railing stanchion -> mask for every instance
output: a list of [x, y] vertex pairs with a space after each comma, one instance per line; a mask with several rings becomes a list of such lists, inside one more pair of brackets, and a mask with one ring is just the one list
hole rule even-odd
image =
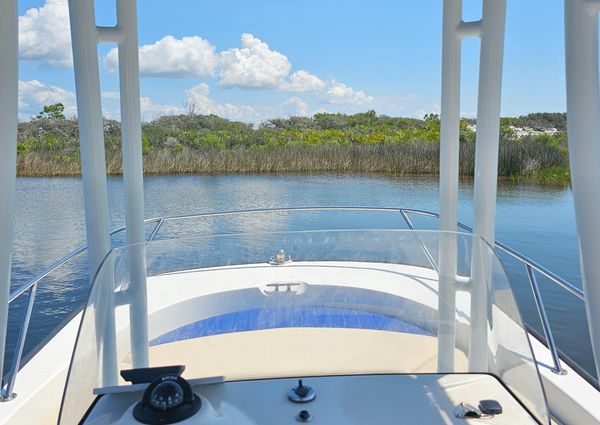
[[553, 360], [554, 366], [552, 370], [554, 373], [561, 374], [566, 374], [566, 372], [561, 366], [560, 358], [553, 336], [548, 318], [544, 306], [542, 297], [533, 268], [529, 264], [525, 263], [528, 277], [533, 294], [537, 310], [540, 317], [545, 338]]
[[164, 221], [164, 219], [160, 219], [152, 231], [148, 239], [148, 242], [150, 242], [154, 240], [160, 229]]
[[[421, 237], [417, 234], [417, 239], [423, 252], [433, 269], [438, 273], [438, 267], [433, 258], [429, 250], [423, 241]], [[405, 222], [411, 231], [415, 229], [411, 221], [406, 212], [402, 209], [400, 212]]]
[[19, 369], [25, 342], [27, 337], [30, 320], [32, 313], [38, 285], [36, 284], [29, 289], [28, 299], [27, 301], [26, 308], [23, 314], [22, 321], [13, 358], [12, 366], [7, 384], [6, 391], [7, 394], [12, 394], [17, 374]]

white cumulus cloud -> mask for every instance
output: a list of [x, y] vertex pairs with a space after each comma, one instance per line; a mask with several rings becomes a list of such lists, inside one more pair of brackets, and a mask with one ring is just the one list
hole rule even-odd
[[303, 116], [307, 116], [308, 114], [309, 107], [308, 103], [299, 97], [295, 96], [288, 99], [282, 103], [285, 112], [289, 115]]
[[22, 59], [41, 61], [57, 67], [72, 67], [72, 56], [70, 30], [67, 0], [47, 0], [41, 7], [28, 9], [24, 15], [19, 17], [19, 54]]
[[176, 115], [183, 114], [184, 112], [183, 108], [178, 106], [173, 105], [165, 104], [154, 103], [150, 98], [146, 97], [141, 97], [140, 102], [142, 117], [145, 121], [149, 121], [157, 118], [164, 115]]
[[[213, 45], [203, 38], [196, 36], [184, 37], [180, 39], [167, 35], [153, 44], [141, 46], [139, 50], [140, 64], [140, 74], [147, 76], [186, 78], [198, 78], [214, 75], [218, 62], [218, 56]], [[118, 48], [112, 48], [104, 59], [106, 67], [110, 70], [116, 70], [118, 66]]]
[[300, 70], [291, 74], [288, 81], [281, 82], [280, 88], [285, 91], [296, 92], [314, 92], [322, 90], [326, 86], [325, 82], [316, 76], [304, 70]]
[[[318, 77], [304, 70], [300, 70], [290, 74], [292, 65], [285, 55], [270, 48], [268, 44], [251, 34], [245, 32], [241, 37], [241, 47], [218, 52], [210, 42], [198, 36], [189, 36], [178, 39], [169, 34], [152, 44], [140, 46], [140, 73], [144, 76], [154, 76], [180, 78], [202, 78], [218, 75], [221, 86], [255, 89], [275, 89], [287, 92], [316, 92], [324, 90], [327, 84]], [[19, 17], [19, 50], [21, 59], [38, 61], [55, 67], [73, 67], [68, 8], [67, 0], [46, 0], [42, 6], [28, 9], [23, 16]], [[118, 49], [113, 47], [104, 57], [104, 63], [107, 69], [115, 71], [118, 66]], [[355, 92], [353, 103], [360, 102], [360, 92]], [[334, 93], [331, 97], [333, 104], [341, 100]]]
[[259, 115], [251, 106], [245, 105], [236, 105], [229, 103], [220, 103], [209, 97], [210, 90], [208, 85], [204, 83], [200, 83], [186, 91], [186, 103], [193, 108], [195, 113], [205, 115], [214, 114], [229, 119], [250, 122], [255, 122], [259, 120]]
[[[271, 49], [268, 44], [251, 34], [245, 32], [241, 37], [241, 47], [230, 49], [217, 53], [215, 48], [209, 41], [197, 36], [184, 37], [180, 39], [168, 35], [154, 43], [140, 47], [140, 73], [144, 76], [154, 76], [184, 78], [200, 78], [218, 75], [220, 85], [224, 87], [235, 87], [247, 89], [275, 89], [287, 92], [320, 92], [326, 87], [326, 83], [318, 77], [305, 70], [300, 70], [290, 74], [292, 66], [287, 57], [281, 53]], [[104, 58], [105, 67], [114, 72], [118, 67], [118, 49], [113, 47]]]
[[[165, 115], [176, 115], [188, 113], [190, 108], [183, 105], [193, 105], [194, 113], [203, 115], [214, 114], [224, 118], [248, 122], [258, 122], [263, 118], [253, 107], [246, 105], [238, 105], [230, 103], [221, 103], [211, 98], [209, 86], [203, 82], [185, 91], [185, 101], [180, 105], [158, 103], [147, 97], [140, 97], [142, 117], [146, 122]], [[67, 117], [76, 116], [76, 98], [74, 93], [57, 86], [36, 80], [19, 81], [19, 115], [21, 119], [28, 119], [40, 112], [45, 105], [51, 105], [57, 103], [63, 103], [65, 107], [65, 113]], [[104, 106], [103, 113], [105, 117], [119, 120], [119, 93], [114, 91], [106, 91], [101, 93]]]
[[219, 83], [225, 87], [236, 87], [254, 89], [276, 89], [289, 92], [313, 92], [322, 90], [326, 85], [320, 78], [304, 70], [300, 70], [290, 74], [292, 65], [286, 56], [281, 53], [271, 49], [268, 44], [251, 34], [245, 32], [241, 37], [242, 47], [227, 50], [220, 53], [219, 68]]
[[333, 80], [329, 89], [325, 92], [325, 97], [328, 103], [341, 106], [362, 106], [370, 104], [374, 101], [374, 97], [368, 95], [363, 91], [357, 91], [346, 85]]
[[[148, 97], [140, 97], [140, 103], [142, 119], [147, 122], [166, 115], [178, 115], [185, 113], [184, 107], [170, 104], [164, 104], [155, 102]], [[104, 92], [102, 95], [103, 100], [106, 105], [103, 109], [103, 117], [112, 119], [120, 120], [120, 113], [118, 100], [118, 93], [112, 92]]]
[[220, 53], [220, 84], [224, 86], [234, 86], [246, 88], [278, 88], [290, 72], [291, 64], [286, 56], [269, 48], [267, 44], [251, 34], [245, 33], [241, 37], [242, 48], [230, 49]]
[[35, 115], [41, 111], [45, 105], [51, 105], [57, 103], [63, 103], [65, 107], [64, 114], [68, 117], [76, 115], [76, 101], [74, 93], [54, 85], [44, 83], [37, 80], [32, 80], [28, 81], [19, 81], [19, 114], [21, 118], [28, 118]]

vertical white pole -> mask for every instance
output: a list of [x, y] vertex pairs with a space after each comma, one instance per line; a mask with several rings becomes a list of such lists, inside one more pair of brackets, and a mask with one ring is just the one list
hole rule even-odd
[[[474, 196], [474, 220], [473, 233], [493, 245], [495, 238], [495, 225], [500, 113], [506, 6], [506, 0], [484, 0], [482, 15], [478, 98]], [[471, 309], [471, 327], [469, 357], [469, 368], [473, 371], [486, 371], [488, 366], [487, 326], [488, 296], [487, 288], [491, 279], [491, 252], [475, 239], [473, 245]]]
[[118, 372], [115, 312], [115, 301], [113, 285], [108, 283], [114, 282], [115, 276], [115, 260], [114, 255], [109, 255], [103, 264], [101, 269], [97, 275], [97, 280], [103, 283], [96, 290], [97, 297], [96, 301], [95, 321], [96, 329], [101, 329], [104, 331], [97, 334], [97, 338], [100, 339], [102, 349], [101, 351], [102, 359], [101, 366], [102, 386], [118, 385], [118, 381], [117, 370]]
[[[97, 38], [93, 0], [69, 0], [69, 7], [77, 101], [83, 186], [84, 196], [90, 279], [92, 279], [110, 248], [105, 156], [97, 48]], [[113, 364], [113, 354], [104, 349], [105, 357], [104, 367], [112, 370], [116, 381], [116, 363]], [[104, 382], [106, 386], [112, 382]]]
[[105, 155], [102, 112], [100, 96], [100, 89], [94, 7], [93, 0], [69, 0], [69, 4], [76, 89], [82, 172], [84, 195], [90, 274], [91, 279], [110, 249]]
[[[457, 30], [462, 20], [462, 0], [445, 0], [443, 12], [442, 76], [441, 122], [440, 137], [440, 231], [455, 232], [457, 224], [458, 180], [459, 170], [459, 145], [460, 99], [461, 43]], [[455, 283], [457, 271], [457, 255], [456, 236], [450, 232], [440, 234], [439, 253], [438, 334], [438, 372], [452, 372], [454, 368], [455, 324]]]
[[[13, 246], [13, 229], [16, 174], [16, 159], [18, 112], [18, 23], [17, 0], [0, 0], [0, 377], [4, 376], [4, 360], [6, 341], [11, 275], [11, 262]], [[11, 394], [1, 394], [6, 399]]]
[[566, 81], [568, 124], [568, 138], [572, 187], [578, 233], [583, 285], [585, 296], [588, 323], [597, 373], [600, 378], [600, 264], [598, 260], [600, 253], [600, 227], [598, 223], [600, 216], [600, 191], [598, 186], [600, 182], [600, 98], [598, 52], [598, 10], [600, 6], [599, 1], [565, 0]]
[[132, 347], [132, 361], [135, 368], [148, 366], [148, 339], [146, 273], [145, 251], [141, 245], [145, 242], [144, 219], [143, 166], [142, 152], [139, 67], [137, 12], [135, 0], [117, 0], [117, 22], [123, 36], [119, 44], [119, 65], [123, 167], [127, 238], [127, 243], [139, 245], [129, 250], [130, 294], [130, 327]]

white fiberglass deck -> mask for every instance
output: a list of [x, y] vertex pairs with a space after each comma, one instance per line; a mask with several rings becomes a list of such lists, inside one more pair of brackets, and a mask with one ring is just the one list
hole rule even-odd
[[[219, 384], [194, 386], [194, 390], [202, 399], [203, 407], [197, 415], [186, 420], [181, 424], [234, 425], [277, 425], [298, 423], [295, 418], [300, 410], [307, 410], [312, 416], [311, 424], [343, 425], [380, 425], [397, 424], [442, 425], [528, 425], [537, 423], [496, 378], [489, 375], [452, 374], [451, 375], [385, 375], [322, 377], [306, 378], [306, 383], [311, 385], [318, 394], [314, 402], [301, 405], [294, 404], [286, 399], [287, 391], [298, 382], [293, 379], [282, 379], [230, 382]], [[140, 392], [123, 394], [108, 394], [99, 400], [92, 415], [83, 424], [106, 425], [130, 425], [137, 424], [132, 415], [133, 408], [140, 396]], [[503, 414], [479, 419], [457, 419], [452, 411], [458, 403], [465, 402], [476, 406], [483, 397], [499, 400], [503, 408]]]
[[[374, 373], [423, 373], [436, 371], [437, 340], [430, 335], [381, 329], [294, 327], [219, 333], [216, 328], [204, 327], [202, 336], [172, 332], [190, 325], [185, 316], [211, 324], [211, 318], [224, 314], [236, 303], [224, 302], [199, 304], [209, 296], [233, 290], [254, 288], [257, 294], [278, 289], [277, 297], [296, 297], [295, 292], [286, 293], [288, 286], [267, 286], [277, 282], [298, 283], [300, 275], [305, 280], [314, 281], [317, 275], [320, 286], [334, 287], [338, 285], [388, 292], [434, 307], [437, 301], [437, 277], [435, 271], [427, 268], [386, 263], [333, 262], [297, 262], [281, 266], [258, 264], [185, 271], [154, 276], [148, 280], [149, 314], [161, 320], [151, 320], [150, 362], [154, 365], [180, 363], [187, 365], [184, 377], [190, 379], [206, 376], [224, 375], [229, 379], [251, 379], [259, 377], [287, 377], [328, 374], [360, 374], [368, 370]], [[6, 419], [18, 423], [54, 423], [69, 356], [73, 345], [78, 318], [74, 318], [73, 325], [67, 327], [22, 370], [22, 380], [17, 382], [17, 391], [25, 395], [6, 405]], [[567, 385], [575, 395], [587, 385], [573, 370], [566, 376], [554, 375], [542, 361], [542, 372], [553, 409], [565, 415], [581, 419], [570, 423], [587, 424], [595, 423], [600, 415], [598, 397], [572, 399], [556, 391]], [[456, 350], [455, 370], [466, 370], [465, 351]], [[538, 358], [549, 359], [549, 351], [538, 343], [535, 347]], [[36, 403], [41, 409], [26, 410], [18, 409], [29, 401]], [[131, 367], [129, 355], [120, 358], [119, 368]], [[382, 303], [381, 310], [387, 312], [399, 306]], [[307, 285], [291, 286], [294, 291], [306, 291]], [[117, 314], [127, 315], [126, 307], [117, 307]], [[253, 302], [244, 291], [245, 302], [249, 307]], [[120, 331], [121, 339], [127, 339], [127, 328]], [[386, 280], [393, 281], [393, 285], [385, 285]], [[598, 393], [587, 391], [590, 396]]]

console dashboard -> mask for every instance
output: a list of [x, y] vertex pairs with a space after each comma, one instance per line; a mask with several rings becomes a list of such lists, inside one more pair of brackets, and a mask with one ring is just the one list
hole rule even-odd
[[[184, 425], [200, 424], [213, 425], [296, 424], [300, 423], [323, 424], [458, 424], [467, 425], [534, 424], [538, 423], [529, 412], [496, 377], [484, 374], [405, 374], [337, 376], [269, 379], [226, 382], [221, 378], [185, 381], [189, 387], [177, 389], [172, 383], [178, 384], [176, 374], [167, 374], [153, 380], [153, 384], [146, 383], [99, 389], [99, 398], [81, 423], [89, 425], [125, 425], [178, 423]], [[481, 413], [481, 400], [491, 400], [501, 406], [499, 414]], [[188, 404], [183, 414], [172, 414], [183, 398]], [[475, 408], [475, 413], [470, 413], [469, 407]], [[461, 410], [466, 416], [458, 417]], [[145, 416], [139, 413], [145, 409]]]

